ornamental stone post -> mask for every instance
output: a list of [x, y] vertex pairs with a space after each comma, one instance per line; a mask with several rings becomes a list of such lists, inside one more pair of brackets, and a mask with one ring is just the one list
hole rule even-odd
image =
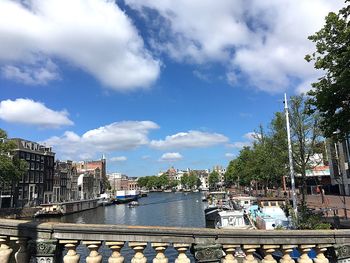
[[30, 240], [29, 243], [30, 250], [35, 263], [58, 263], [58, 248], [59, 246], [57, 240], [47, 239], [39, 239], [35, 240]]
[[198, 263], [199, 262], [221, 262], [221, 258], [223, 257], [222, 245], [220, 244], [198, 244], [194, 245], [194, 255]]
[[335, 253], [335, 255], [337, 259], [337, 263], [348, 263], [350, 260], [350, 244], [343, 244], [345, 245], [336, 246], [334, 247]]

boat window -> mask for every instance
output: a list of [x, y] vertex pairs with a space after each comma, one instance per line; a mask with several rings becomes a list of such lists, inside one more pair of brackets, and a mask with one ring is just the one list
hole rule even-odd
[[284, 202], [283, 201], [279, 201], [278, 204], [280, 206], [284, 206]]
[[263, 204], [263, 206], [269, 206], [269, 202], [268, 201], [264, 201]]
[[277, 206], [277, 204], [274, 200], [272, 203], [271, 201], [271, 206]]

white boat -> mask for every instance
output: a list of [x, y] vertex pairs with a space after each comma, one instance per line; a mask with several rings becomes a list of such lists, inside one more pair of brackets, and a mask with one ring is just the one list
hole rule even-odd
[[243, 210], [228, 210], [226, 211], [222, 211], [218, 213], [218, 216], [215, 222], [215, 228], [226, 229], [255, 229], [255, 228], [248, 216]]
[[267, 230], [273, 230], [277, 228], [284, 228], [286, 229], [291, 228], [291, 220], [285, 214], [282, 207], [286, 205], [286, 200], [282, 198], [260, 198], [258, 201], [258, 205], [253, 205], [249, 210], [251, 217], [255, 223], [257, 228]]
[[139, 196], [139, 192], [135, 190], [118, 190], [115, 197], [115, 202], [118, 204], [123, 203], [127, 203], [132, 201], [136, 201], [137, 200]]
[[239, 195], [235, 196], [232, 196], [231, 199], [234, 202], [240, 207], [243, 209], [248, 211], [249, 208], [254, 204], [256, 204], [257, 200], [257, 198], [252, 196], [248, 196]]

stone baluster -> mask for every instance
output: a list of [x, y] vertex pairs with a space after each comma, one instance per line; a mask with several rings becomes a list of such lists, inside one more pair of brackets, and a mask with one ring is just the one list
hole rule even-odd
[[315, 259], [314, 260], [315, 263], [329, 263], [329, 260], [325, 257], [324, 253], [327, 249], [327, 247], [331, 247], [331, 245], [327, 244], [321, 245], [321, 244], [316, 246], [316, 251], [317, 255]]
[[223, 245], [223, 250], [224, 250], [226, 255], [224, 259], [223, 258], [223, 263], [238, 263], [237, 259], [235, 257], [236, 248], [241, 247], [238, 245]]
[[283, 255], [281, 259], [280, 258], [280, 263], [295, 263], [295, 261], [291, 258], [290, 254], [293, 250], [293, 249], [297, 247], [296, 245], [282, 245], [281, 247]]
[[78, 263], [80, 259], [80, 255], [78, 253], [77, 255], [76, 249], [79, 244], [79, 241], [77, 240], [60, 240], [59, 243], [64, 245], [67, 250], [67, 254], [64, 256], [63, 261], [65, 263]]
[[168, 243], [151, 243], [152, 247], [154, 248], [156, 252], [156, 256], [153, 260], [153, 263], [168, 263], [168, 260], [165, 255], [164, 252], [167, 248], [168, 247]]
[[5, 236], [0, 236], [0, 262], [3, 263], [8, 263], [9, 261], [10, 256], [13, 250], [7, 244], [9, 240], [9, 238]]
[[308, 256], [308, 252], [314, 247], [316, 246], [314, 245], [300, 245], [299, 247], [301, 254], [301, 255], [298, 260], [299, 263], [313, 263], [312, 259]]
[[258, 263], [257, 259], [253, 256], [253, 254], [256, 250], [256, 249], [260, 247], [259, 245], [243, 245], [243, 249], [246, 255], [243, 261], [243, 263]]
[[190, 246], [190, 244], [185, 244], [175, 243], [173, 246], [178, 252], [179, 253], [177, 259], [176, 257], [175, 263], [190, 263], [190, 259], [187, 257], [186, 252]]
[[27, 248], [27, 238], [19, 237], [14, 237], [10, 239], [16, 241], [16, 244], [20, 245], [18, 250], [15, 254], [15, 259], [16, 263], [28, 263], [30, 258], [30, 256], [29, 252]]
[[272, 254], [275, 250], [279, 248], [279, 245], [263, 245], [263, 249], [265, 253], [265, 256], [263, 260], [262, 259], [262, 263], [277, 263], [277, 261], [273, 258]]
[[106, 244], [112, 251], [112, 253], [108, 260], [108, 263], [122, 263], [124, 262], [124, 258], [121, 254], [120, 252], [125, 243], [126, 242], [119, 242], [111, 241], [107, 241]]
[[90, 253], [88, 257], [86, 258], [86, 262], [89, 263], [101, 263], [102, 261], [102, 255], [100, 255], [98, 251], [102, 243], [101, 241], [83, 241], [83, 244], [87, 246], [87, 247], [90, 251]]
[[135, 254], [131, 261], [131, 263], [145, 263], [147, 262], [147, 258], [144, 256], [143, 252], [148, 243], [145, 242], [129, 242], [129, 246], [135, 251]]

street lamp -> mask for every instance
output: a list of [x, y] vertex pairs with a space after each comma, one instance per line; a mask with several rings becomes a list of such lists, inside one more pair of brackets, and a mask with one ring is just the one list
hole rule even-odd
[[[335, 156], [337, 165], [338, 175], [339, 176], [340, 176], [342, 188], [343, 202], [343, 207], [344, 211], [345, 219], [348, 219], [347, 214], [346, 202], [345, 187], [344, 178], [342, 173], [341, 170], [339, 162], [340, 161], [337, 148], [337, 144], [338, 143], [334, 142]], [[333, 132], [333, 134], [338, 134], [339, 132], [339, 130]]]
[[285, 110], [286, 120], [287, 133], [288, 145], [289, 162], [290, 172], [291, 181], [292, 195], [293, 209], [295, 213], [295, 216], [297, 216], [297, 201], [295, 189], [295, 182], [294, 171], [293, 162], [291, 141], [290, 134], [289, 115], [287, 100], [287, 96], [285, 92], [284, 97]]

